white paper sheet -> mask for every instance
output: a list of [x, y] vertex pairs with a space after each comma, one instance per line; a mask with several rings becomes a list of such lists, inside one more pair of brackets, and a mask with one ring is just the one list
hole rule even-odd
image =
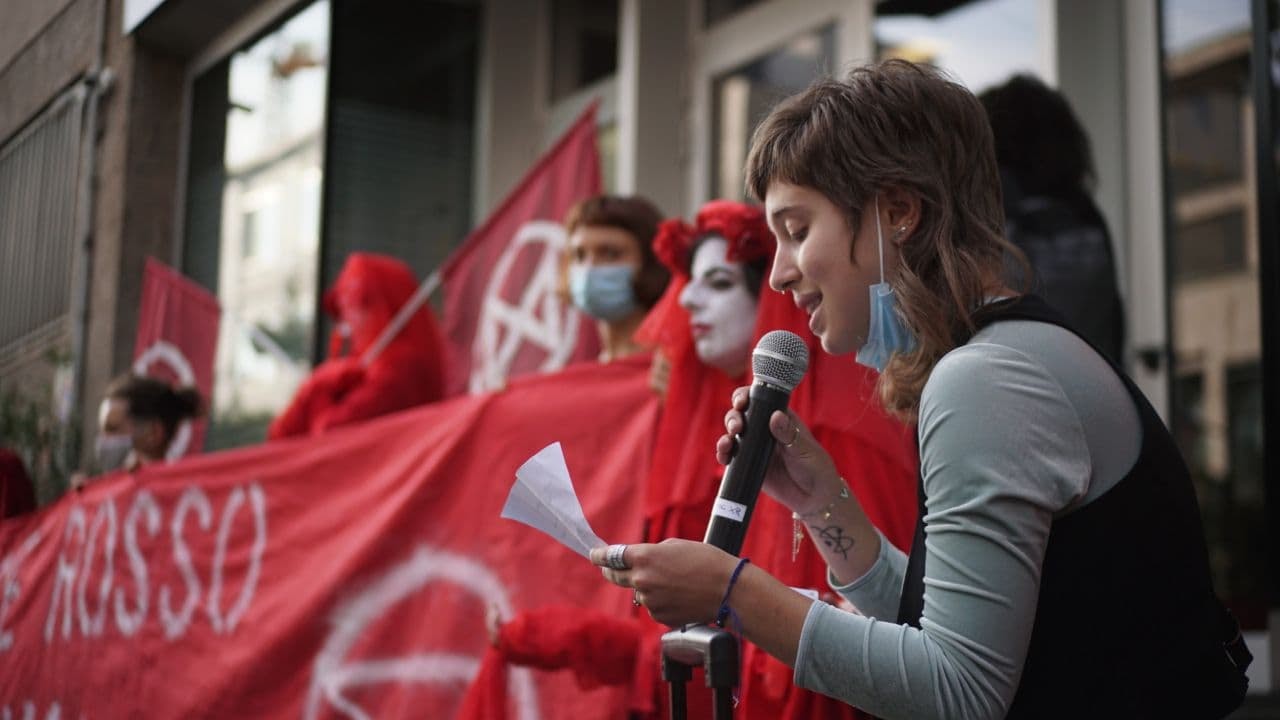
[[608, 544], [591, 529], [584, 515], [580, 502], [576, 496], [560, 444], [556, 442], [544, 448], [524, 463], [516, 472], [516, 478], [500, 516], [517, 521], [543, 532], [584, 557], [589, 557], [590, 549]]

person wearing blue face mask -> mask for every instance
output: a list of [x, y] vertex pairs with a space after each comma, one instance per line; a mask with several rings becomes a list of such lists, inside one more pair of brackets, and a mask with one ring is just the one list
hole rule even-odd
[[[190, 387], [176, 387], [160, 379], [138, 375], [130, 372], [116, 378], [109, 385], [100, 406], [98, 433], [94, 443], [94, 455], [97, 472], [106, 474], [120, 470], [135, 472], [145, 465], [169, 461], [167, 455], [183, 421], [198, 419], [204, 414], [204, 402], [197, 389]], [[71, 487], [78, 488], [93, 479], [78, 471], [71, 477]]]
[[[1027, 260], [1004, 236], [1000, 185], [990, 125], [977, 97], [933, 68], [894, 60], [854, 69], [844, 81], [825, 79], [775, 107], [755, 131], [745, 173], [750, 192], [762, 201], [777, 247], [769, 284], [802, 307], [824, 351], [877, 368], [883, 408], [918, 427], [920, 504], [915, 538], [909, 554], [888, 544], [817, 439], [794, 411], [775, 411], [767, 422], [776, 444], [763, 489], [801, 518], [826, 563], [828, 584], [862, 612], [852, 613], [802, 596], [760, 568], [708, 544], [678, 540], [595, 549], [590, 557], [610, 582], [632, 589], [657, 620], [673, 626], [730, 618], [742, 637], [794, 668], [794, 682], [884, 718], [1222, 718], [1243, 702], [1251, 657], [1235, 621], [1215, 595], [1194, 487], [1171, 435], [1135, 385], [1043, 300], [1005, 284], [1006, 259]], [[744, 428], [749, 388], [736, 389], [716, 449], [718, 461], [728, 463]], [[823, 392], [849, 392], [831, 384]]]
[[643, 197], [602, 195], [586, 199], [572, 207], [566, 217], [565, 229], [568, 236], [563, 289], [576, 307], [596, 320], [601, 342], [601, 362], [607, 362], [643, 351], [632, 337], [646, 314], [666, 288], [669, 274], [653, 253], [651, 242], [663, 217], [659, 210]]

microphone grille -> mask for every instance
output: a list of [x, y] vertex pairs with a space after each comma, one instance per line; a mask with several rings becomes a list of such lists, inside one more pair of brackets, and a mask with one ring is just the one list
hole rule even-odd
[[752, 368], [755, 379], [785, 388], [789, 392], [798, 385], [807, 369], [809, 356], [807, 347], [800, 337], [790, 331], [776, 330], [763, 335], [752, 354]]

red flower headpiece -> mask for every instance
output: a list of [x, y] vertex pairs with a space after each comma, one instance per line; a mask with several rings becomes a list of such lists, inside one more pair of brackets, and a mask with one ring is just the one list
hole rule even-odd
[[653, 241], [653, 248], [656, 256], [673, 274], [682, 275], [687, 275], [690, 260], [689, 253], [693, 243], [693, 227], [686, 223], [681, 218], [674, 218], [663, 221], [660, 225]]
[[664, 221], [660, 226], [653, 245], [655, 254], [673, 274], [687, 277], [691, 260], [690, 251], [698, 239], [708, 235], [718, 235], [727, 241], [726, 259], [736, 262], [749, 262], [772, 255], [775, 246], [762, 210], [755, 206], [728, 200], [713, 200], [702, 206], [692, 226], [677, 218]]

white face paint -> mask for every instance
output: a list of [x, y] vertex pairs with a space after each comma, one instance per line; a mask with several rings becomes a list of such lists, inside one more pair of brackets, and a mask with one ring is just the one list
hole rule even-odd
[[749, 358], [758, 302], [746, 285], [742, 263], [726, 260], [727, 242], [721, 237], [710, 237], [700, 244], [692, 261], [690, 281], [679, 297], [680, 305], [689, 311], [696, 351], [701, 361], [736, 377], [745, 372]]

